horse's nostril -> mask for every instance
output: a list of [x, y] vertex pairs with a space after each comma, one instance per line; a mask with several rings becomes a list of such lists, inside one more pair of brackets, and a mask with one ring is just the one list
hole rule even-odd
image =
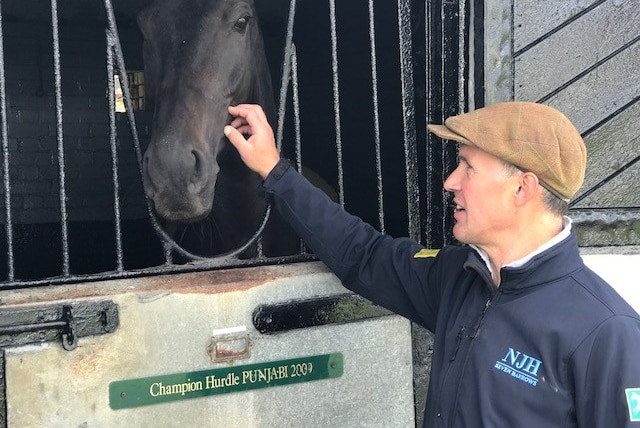
[[193, 170], [192, 179], [192, 183], [198, 183], [203, 180], [204, 176], [204, 159], [202, 153], [198, 150], [193, 149], [191, 152], [194, 158]]

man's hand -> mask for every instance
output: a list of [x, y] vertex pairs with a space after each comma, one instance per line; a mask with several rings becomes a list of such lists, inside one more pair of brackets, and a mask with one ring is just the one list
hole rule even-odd
[[[231, 106], [227, 109], [234, 118], [231, 123], [224, 128], [224, 134], [237, 149], [244, 163], [252, 170], [257, 172], [264, 180], [278, 162], [280, 158], [275, 142], [273, 131], [269, 124], [262, 108], [258, 105], [241, 104], [237, 106]], [[249, 139], [245, 139], [244, 135], [248, 135]]]

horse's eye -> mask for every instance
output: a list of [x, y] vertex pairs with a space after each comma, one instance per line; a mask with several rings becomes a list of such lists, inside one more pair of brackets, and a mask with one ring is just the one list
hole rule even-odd
[[249, 22], [250, 18], [250, 16], [245, 16], [240, 18], [236, 21], [234, 25], [234, 29], [240, 31], [244, 31], [246, 28]]

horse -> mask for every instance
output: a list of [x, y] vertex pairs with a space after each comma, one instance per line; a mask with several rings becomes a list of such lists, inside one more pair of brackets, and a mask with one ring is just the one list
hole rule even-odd
[[[207, 255], [220, 254], [236, 249], [248, 241], [258, 228], [265, 210], [265, 201], [256, 193], [261, 179], [246, 167], [223, 133], [223, 127], [230, 122], [227, 106], [242, 103], [256, 103], [262, 105], [271, 124], [275, 126], [276, 114], [271, 77], [253, 0], [155, 0], [146, 5], [136, 16], [143, 38], [143, 55], [146, 92], [154, 107], [150, 141], [143, 157], [143, 186], [156, 214], [163, 219], [166, 230], [173, 230], [181, 245], [193, 245], [196, 251]], [[287, 235], [278, 232], [279, 240], [264, 240], [265, 255], [294, 254], [299, 246], [297, 238], [284, 239]], [[190, 230], [199, 242], [194, 244], [178, 239]]]

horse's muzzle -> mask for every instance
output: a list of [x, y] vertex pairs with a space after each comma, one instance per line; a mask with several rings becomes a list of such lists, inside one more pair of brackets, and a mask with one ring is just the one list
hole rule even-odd
[[193, 148], [186, 150], [177, 150], [169, 148], [169, 150], [157, 150], [158, 145], [150, 145], [144, 156], [143, 165], [143, 179], [145, 194], [152, 200], [156, 213], [162, 218], [173, 221], [187, 223], [201, 220], [209, 214], [212, 208], [216, 180], [219, 167], [215, 161], [206, 157], [200, 150]]

